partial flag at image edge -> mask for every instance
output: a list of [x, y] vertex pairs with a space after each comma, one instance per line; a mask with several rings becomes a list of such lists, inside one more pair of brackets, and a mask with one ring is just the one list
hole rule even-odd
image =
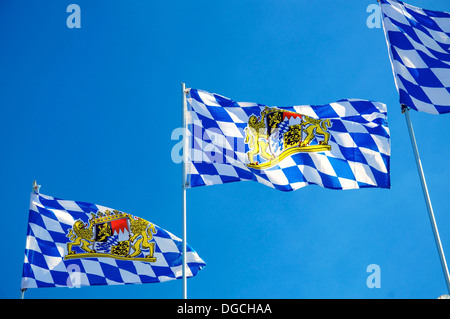
[[399, 103], [414, 110], [434, 114], [442, 114], [450, 112], [450, 13], [429, 10], [420, 8], [395, 0], [381, 0], [381, 9], [383, 17], [383, 25], [396, 87], [399, 95]]

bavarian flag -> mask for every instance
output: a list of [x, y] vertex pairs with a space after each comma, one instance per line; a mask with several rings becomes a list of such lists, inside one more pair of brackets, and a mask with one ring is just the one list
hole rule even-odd
[[418, 111], [434, 114], [450, 113], [450, 13], [429, 10], [417, 7], [395, 0], [381, 0], [380, 4], [383, 17], [383, 27], [388, 46], [389, 54], [395, 82], [399, 94], [400, 104]]
[[[137, 284], [159, 282], [182, 278], [182, 241], [171, 233], [146, 220], [130, 214], [99, 205], [77, 201], [65, 200], [33, 192], [31, 196], [25, 254], [23, 269], [21, 288], [60, 287], [75, 287], [97, 285]], [[193, 277], [205, 266], [204, 262], [190, 246], [186, 244], [186, 277]]]
[[239, 181], [255, 181], [282, 191], [291, 191], [312, 184], [334, 189], [353, 189], [371, 187], [390, 188], [390, 136], [387, 121], [386, 104], [357, 99], [347, 99], [324, 105], [309, 105], [278, 107], [256, 103], [238, 102], [220, 95], [191, 88], [187, 96], [187, 123], [189, 144], [187, 170], [187, 187], [220, 184]]

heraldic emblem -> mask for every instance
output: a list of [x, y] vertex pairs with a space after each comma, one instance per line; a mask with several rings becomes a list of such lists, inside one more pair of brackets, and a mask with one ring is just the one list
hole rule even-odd
[[[247, 152], [248, 162], [247, 166], [256, 169], [264, 169], [269, 168], [275, 165], [285, 158], [293, 154], [301, 152], [318, 152], [331, 150], [331, 145], [328, 144], [330, 138], [330, 134], [327, 130], [332, 125], [330, 119], [315, 119], [308, 116], [297, 113], [276, 108], [270, 108], [266, 106], [259, 116], [253, 115], [249, 117], [248, 124], [245, 130], [245, 142], [249, 147], [249, 151]], [[260, 160], [265, 162], [260, 163], [258, 160], [258, 155]]]
[[68, 259], [98, 257], [109, 257], [124, 260], [132, 260], [150, 262], [155, 262], [156, 258], [154, 257], [155, 243], [152, 236], [158, 232], [153, 224], [145, 220], [135, 216], [115, 210], [107, 210], [103, 213], [99, 211], [95, 214], [91, 212], [91, 217], [87, 224], [80, 220], [75, 221], [72, 227], [68, 231], [66, 236], [71, 240], [67, 244], [67, 254], [63, 259]]

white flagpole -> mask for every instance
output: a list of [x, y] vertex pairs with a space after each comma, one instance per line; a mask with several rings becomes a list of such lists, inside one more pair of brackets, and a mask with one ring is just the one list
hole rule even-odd
[[183, 264], [182, 268], [183, 292], [183, 299], [187, 299], [187, 293], [186, 260], [186, 243], [187, 239], [186, 222], [186, 188], [187, 184], [186, 179], [186, 168], [188, 156], [188, 147], [186, 117], [187, 108], [185, 83], [181, 83], [182, 87], [182, 120], [184, 133], [183, 136], [183, 150], [182, 173], [182, 183], [183, 217], [183, 233], [182, 258]]
[[[32, 191], [37, 194], [39, 194], [39, 190], [41, 186], [42, 185], [38, 185], [36, 180], [34, 180], [32, 186]], [[26, 288], [22, 288], [21, 291], [20, 299], [22, 300], [24, 299], [25, 291], [28, 289]]]
[[450, 293], [450, 276], [441, 242], [430, 199], [420, 158], [413, 129], [409, 113], [409, 108], [403, 105], [402, 106], [402, 110], [405, 114], [407, 124], [409, 132], [415, 158], [420, 179], [425, 200], [435, 240], [435, 241], [439, 255], [442, 268], [446, 282], [448, 293]]

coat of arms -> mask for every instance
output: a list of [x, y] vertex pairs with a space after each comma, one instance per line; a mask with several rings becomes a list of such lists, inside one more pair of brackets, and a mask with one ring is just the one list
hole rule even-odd
[[67, 255], [63, 258], [67, 259], [97, 257], [108, 257], [125, 260], [136, 260], [150, 262], [155, 262], [156, 258], [154, 257], [155, 243], [153, 240], [153, 236], [157, 231], [154, 225], [147, 221], [129, 214], [120, 212], [116, 210], [112, 211], [106, 210], [104, 213], [99, 211], [95, 214], [91, 213], [91, 217], [87, 224], [78, 219], [69, 230], [67, 236], [71, 240], [67, 244]]
[[[327, 130], [332, 125], [330, 119], [315, 119], [311, 117], [297, 113], [276, 108], [265, 107], [260, 116], [252, 115], [249, 118], [247, 127], [245, 130], [246, 135], [245, 142], [251, 149], [247, 152], [248, 160], [248, 167], [259, 169], [265, 169], [273, 166], [283, 159], [295, 153], [302, 152], [318, 152], [331, 150], [331, 146], [328, 143], [330, 138], [330, 134]], [[262, 164], [257, 160], [258, 156]]]

